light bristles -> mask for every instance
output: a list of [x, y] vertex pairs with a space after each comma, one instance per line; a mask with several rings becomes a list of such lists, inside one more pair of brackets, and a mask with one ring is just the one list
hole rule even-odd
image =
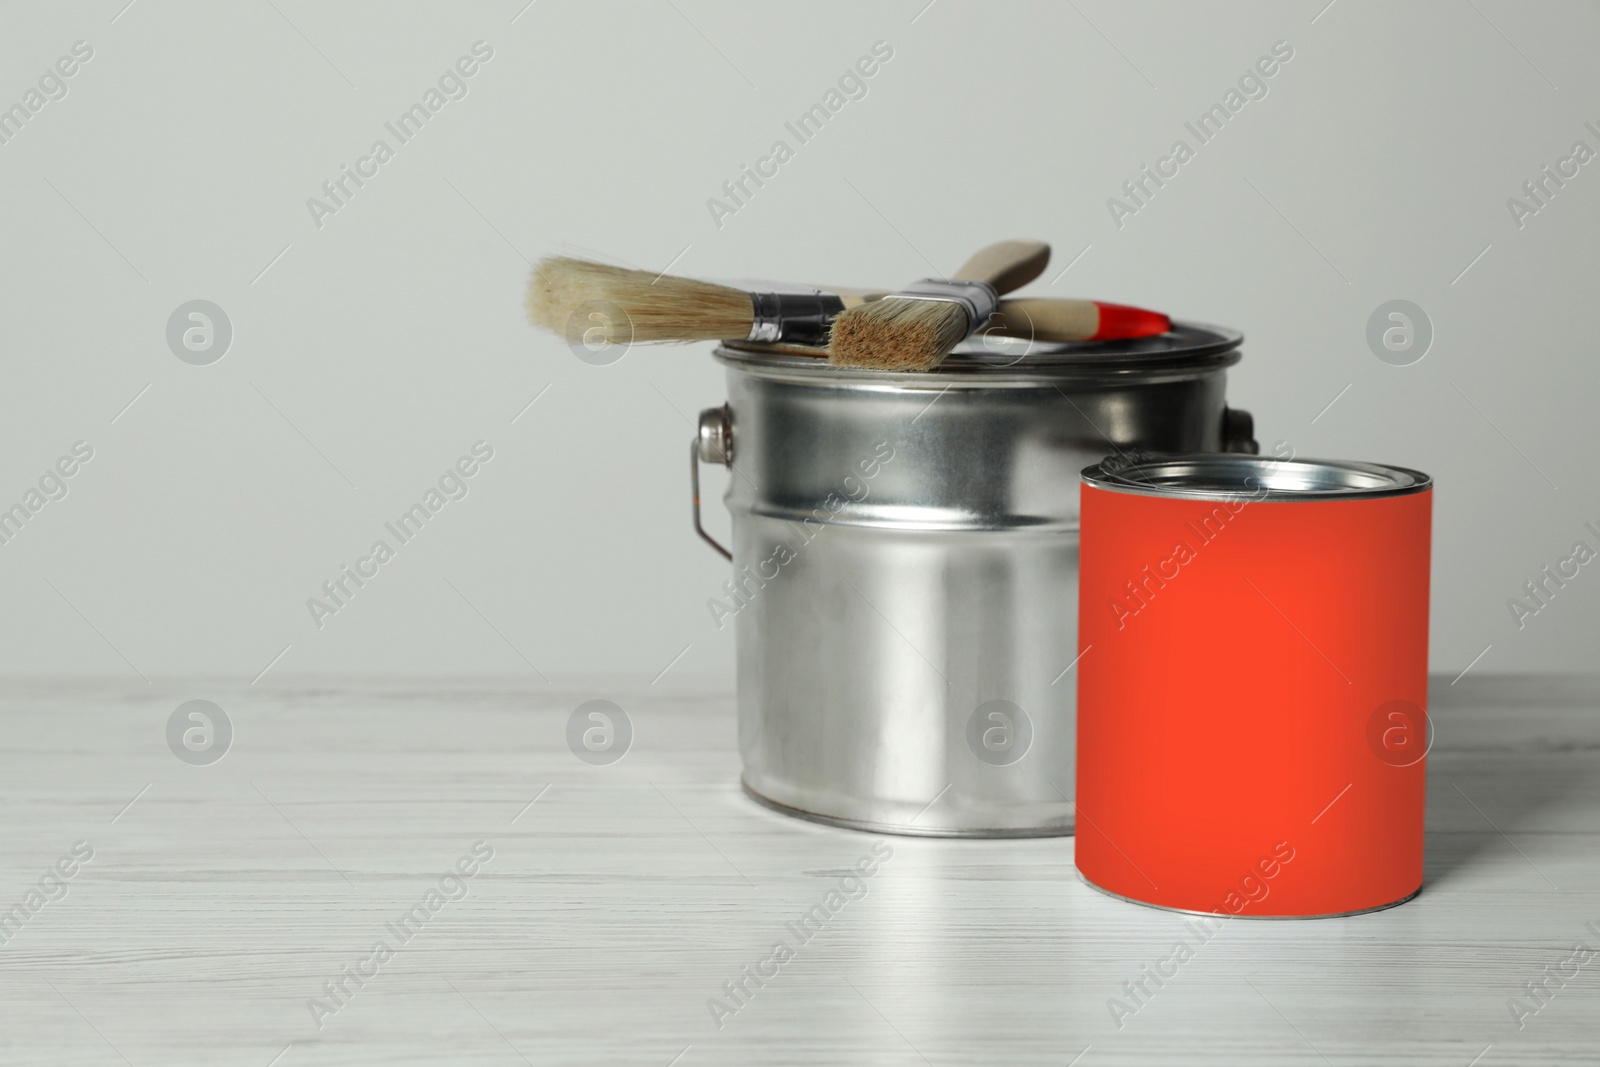
[[834, 320], [829, 340], [829, 363], [839, 366], [898, 371], [929, 370], [937, 366], [968, 332], [967, 314], [961, 305], [950, 301], [889, 297], [845, 311]]
[[563, 336], [600, 327], [608, 342], [622, 344], [634, 342], [718, 340], [747, 337], [753, 320], [751, 297], [741, 290], [690, 279], [655, 274], [566, 257], [548, 257], [535, 265], [525, 301], [530, 321]]

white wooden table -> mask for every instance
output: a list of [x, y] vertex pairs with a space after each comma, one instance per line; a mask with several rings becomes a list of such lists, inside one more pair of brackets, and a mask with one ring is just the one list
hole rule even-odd
[[[739, 791], [730, 695], [640, 686], [610, 690], [480, 684], [245, 686], [212, 683], [7, 685], [0, 693], [1, 909], [23, 906], [0, 948], [0, 1062], [66, 1065], [552, 1064], [1124, 1064], [1567, 1064], [1600, 1060], [1600, 957], [1577, 969], [1519, 1029], [1507, 1003], [1565, 961], [1580, 938], [1600, 948], [1600, 686], [1568, 679], [1471, 679], [1435, 686], [1425, 890], [1399, 909], [1341, 920], [1231, 923], [1118, 1028], [1107, 1005], [1182, 935], [1182, 917], [1110, 899], [1075, 879], [1070, 839], [974, 842], [880, 837], [795, 821], [759, 807]], [[590, 767], [568, 751], [564, 730], [573, 707], [601, 696], [629, 711], [636, 737], [619, 763]], [[166, 745], [168, 715], [192, 697], [225, 707], [236, 732], [226, 756], [208, 767], [185, 764]], [[802, 945], [790, 926], [880, 841], [893, 852], [820, 932]], [[708, 1007], [781, 940], [795, 950], [717, 1026]], [[482, 840], [494, 855], [427, 904], [443, 873]], [[396, 925], [416, 905], [428, 916], [402, 944]], [[64, 856], [71, 878], [43, 877]]]

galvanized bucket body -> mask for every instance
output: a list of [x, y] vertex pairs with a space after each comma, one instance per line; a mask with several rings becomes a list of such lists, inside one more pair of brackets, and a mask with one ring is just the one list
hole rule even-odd
[[728, 405], [703, 414], [702, 459], [731, 454], [733, 472], [725, 499], [733, 519], [733, 578], [721, 602], [737, 632], [739, 732], [746, 789], [756, 797], [791, 814], [876, 831], [942, 836], [1016, 836], [1072, 833], [1074, 819], [1078, 471], [1115, 450], [1253, 451], [1248, 416], [1225, 407], [1224, 369], [1239, 359], [1237, 333], [1188, 325], [1171, 337], [1119, 347], [1061, 345], [1018, 356], [989, 347], [952, 355], [936, 373], [898, 374], [846, 370], [772, 346], [726, 344], [716, 354], [728, 368]]

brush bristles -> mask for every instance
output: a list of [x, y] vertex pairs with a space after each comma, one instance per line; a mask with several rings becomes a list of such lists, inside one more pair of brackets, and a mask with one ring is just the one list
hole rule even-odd
[[657, 341], [689, 341], [745, 338], [751, 330], [753, 311], [750, 295], [740, 290], [698, 281], [621, 268], [565, 257], [549, 257], [535, 265], [525, 302], [531, 322], [564, 336], [578, 336], [599, 327], [606, 341], [618, 344]]
[[829, 341], [829, 363], [841, 366], [898, 371], [928, 370], [937, 366], [968, 333], [967, 312], [959, 305], [950, 301], [896, 298], [892, 296], [845, 311], [834, 320]]

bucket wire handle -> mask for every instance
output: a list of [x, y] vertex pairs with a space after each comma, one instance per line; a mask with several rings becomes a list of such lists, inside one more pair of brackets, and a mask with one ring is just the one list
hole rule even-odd
[[732, 467], [731, 414], [728, 404], [701, 411], [697, 435], [691, 442], [691, 478], [693, 523], [696, 533], [731, 563], [732, 553], [708, 533], [703, 526], [701, 516], [699, 465], [702, 459], [708, 462], [719, 462]]

